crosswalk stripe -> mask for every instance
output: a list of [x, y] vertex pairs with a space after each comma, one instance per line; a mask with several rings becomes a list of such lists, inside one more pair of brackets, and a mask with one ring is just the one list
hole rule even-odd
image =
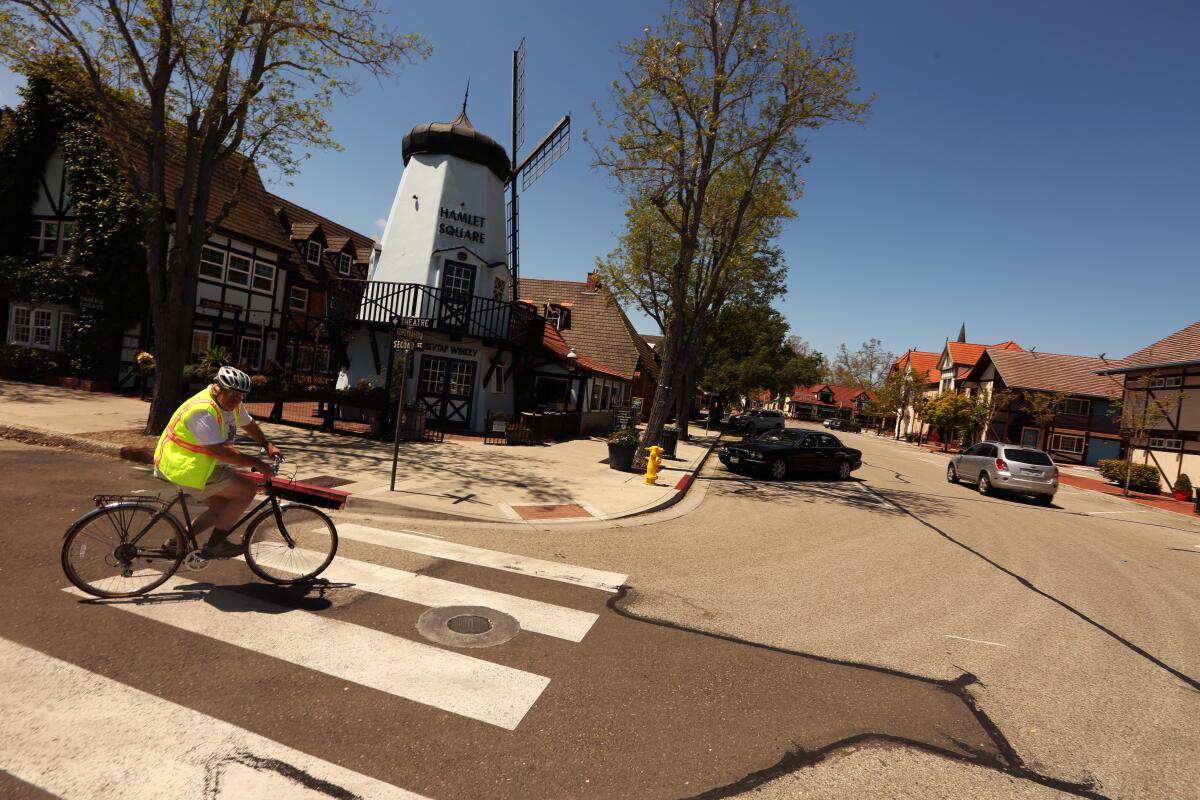
[[0, 637], [0, 685], [5, 686], [4, 713], [0, 715], [0, 766], [20, 780], [67, 800], [156, 800], [166, 798], [213, 796], [230, 797], [327, 798], [332, 795], [360, 797], [366, 800], [429, 800], [423, 797], [301, 752], [221, 720], [123, 684]]
[[[430, 607], [463, 606], [483, 606], [501, 611], [517, 619], [522, 629], [575, 642], [581, 642], [599, 616], [592, 613], [478, 588], [398, 569], [355, 560], [337, 557], [320, 576], [334, 583], [350, 583], [356, 589]], [[257, 560], [269, 566], [286, 567], [286, 560], [281, 558], [279, 564], [271, 565], [270, 552], [264, 552]]]
[[627, 581], [627, 575], [484, 549], [442, 540], [434, 540], [423, 536], [349, 523], [340, 523], [338, 527], [339, 537], [416, 553], [447, 560], [452, 560], [562, 582], [569, 583], [614, 593]]
[[[549, 682], [548, 678], [406, 639], [361, 626], [301, 611], [279, 614], [280, 607], [265, 600], [216, 587], [203, 593], [203, 599], [154, 600], [111, 603], [114, 608], [243, 648], [274, 657], [403, 698], [511, 730], [515, 729]], [[157, 592], [182, 592], [192, 581], [174, 575]], [[88, 597], [72, 587], [64, 590], [82, 597]]]

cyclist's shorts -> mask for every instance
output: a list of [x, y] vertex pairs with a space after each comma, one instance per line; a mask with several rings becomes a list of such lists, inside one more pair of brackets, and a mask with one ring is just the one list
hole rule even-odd
[[[231, 481], [235, 479], [236, 470], [223, 463], [219, 463], [209, 478], [204, 489], [184, 488], [189, 496], [195, 500], [203, 501], [227, 487]], [[163, 476], [155, 469], [154, 474], [158, 479], [174, 486], [170, 481]]]

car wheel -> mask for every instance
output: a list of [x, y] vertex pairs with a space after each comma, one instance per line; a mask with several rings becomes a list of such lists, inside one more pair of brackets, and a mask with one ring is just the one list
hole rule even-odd
[[988, 496], [993, 493], [992, 485], [987, 473], [981, 473], [978, 482], [978, 490], [981, 495]]
[[780, 430], [784, 427], [782, 423], [779, 423], [774, 426], [775, 431], [776, 430]]
[[946, 477], [948, 482], [957, 484], [959, 480], [956, 470], [953, 464], [949, 464], [947, 469], [947, 473]]
[[1045, 506], [1050, 506], [1053, 501], [1053, 495], [1037, 495], [1034, 499], [1037, 504]]
[[781, 459], [777, 459], [770, 462], [768, 466], [768, 471], [771, 478], [775, 480], [780, 480], [786, 477], [787, 473], [787, 463]]
[[843, 460], [838, 466], [837, 475], [840, 480], [847, 480], [850, 476], [852, 470], [849, 462]]

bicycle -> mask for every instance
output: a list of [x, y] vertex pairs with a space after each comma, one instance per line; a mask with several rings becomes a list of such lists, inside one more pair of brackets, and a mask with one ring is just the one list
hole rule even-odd
[[[167, 503], [160, 496], [120, 495], [94, 495], [97, 508], [78, 519], [65, 533], [61, 557], [62, 568], [71, 583], [86, 593], [103, 598], [127, 598], [145, 594], [168, 580], [182, 565], [196, 572], [208, 566], [192, 531], [192, 518], [187, 507], [187, 490], [179, 486], [175, 497]], [[260, 578], [276, 585], [293, 585], [312, 580], [324, 570], [334, 558], [338, 544], [337, 529], [327, 515], [307, 503], [280, 502], [272, 479], [283, 459], [276, 457], [272, 474], [262, 474], [266, 498], [240, 518], [230, 531], [236, 531], [249, 521], [242, 539], [244, 559], [252, 572]], [[180, 504], [187, 527], [170, 510]]]

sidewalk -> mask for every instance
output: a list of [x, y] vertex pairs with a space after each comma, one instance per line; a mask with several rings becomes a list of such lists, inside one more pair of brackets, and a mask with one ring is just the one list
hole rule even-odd
[[[676, 460], [665, 460], [656, 486], [644, 486], [643, 475], [614, 471], [607, 466], [607, 444], [596, 437], [534, 446], [483, 445], [480, 440], [459, 439], [442, 442], [401, 442], [395, 492], [390, 491], [393, 443], [266, 423], [262, 428], [287, 457], [282, 475], [295, 468], [295, 479], [351, 493], [346, 511], [387, 516], [518, 523], [562, 523], [616, 519], [659, 510], [679, 501], [720, 433], [715, 430], [705, 438], [703, 428], [692, 427], [693, 442], [679, 442]], [[149, 405], [135, 398], [0, 380], [0, 438], [64, 447], [148, 462], [156, 439], [141, 434]]]
[[1200, 519], [1200, 514], [1196, 514], [1194, 501], [1176, 501], [1172, 497], [1131, 492], [1129, 497], [1122, 497], [1123, 492], [1122, 487], [1104, 481], [1078, 475], [1060, 469], [1059, 483], [1123, 498], [1128, 501], [1155, 508]]

